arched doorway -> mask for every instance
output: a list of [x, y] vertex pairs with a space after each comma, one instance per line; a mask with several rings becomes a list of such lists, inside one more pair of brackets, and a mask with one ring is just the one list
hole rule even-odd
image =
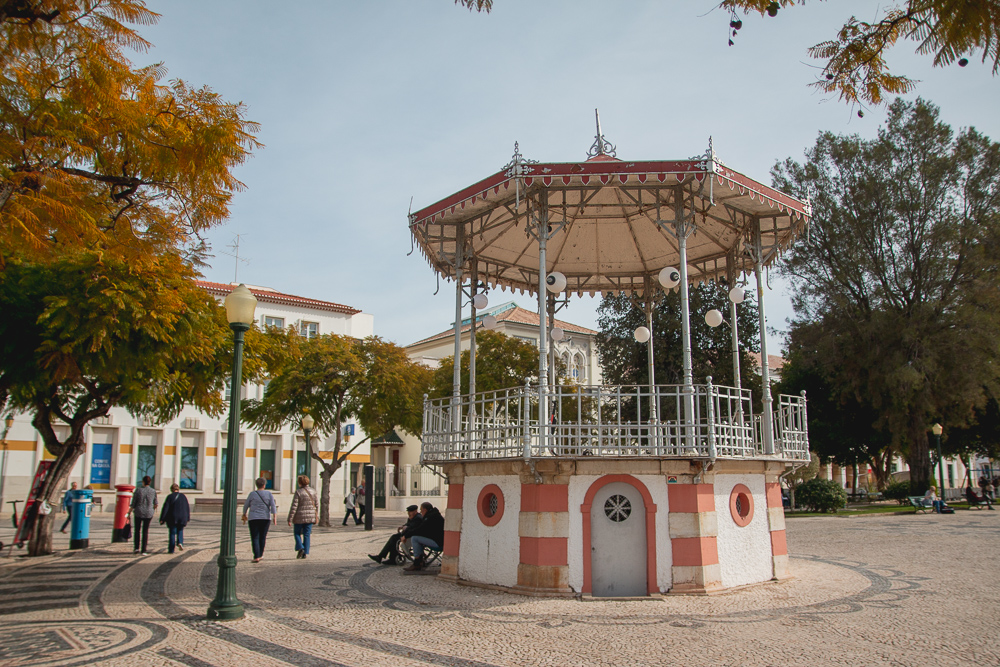
[[630, 475], [608, 475], [594, 482], [588, 491], [581, 509], [583, 521], [584, 592], [597, 597], [618, 597], [643, 596], [657, 591], [654, 518], [656, 507], [644, 484]]

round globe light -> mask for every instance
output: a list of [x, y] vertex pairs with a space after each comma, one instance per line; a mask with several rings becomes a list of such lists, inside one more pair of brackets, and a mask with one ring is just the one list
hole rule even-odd
[[483, 294], [476, 294], [472, 300], [473, 306], [478, 310], [482, 310], [487, 307], [489, 302], [487, 296]]
[[641, 343], [645, 343], [650, 340], [651, 334], [650, 330], [646, 326], [641, 326], [636, 328], [634, 332], [634, 337], [637, 342]]
[[482, 318], [481, 322], [483, 327], [488, 330], [494, 330], [497, 325], [497, 318], [492, 315], [487, 315]]
[[745, 296], [745, 292], [743, 288], [739, 286], [734, 286], [729, 292], [729, 299], [735, 304], [741, 304], [744, 300]]
[[705, 320], [708, 325], [713, 328], [718, 327], [723, 321], [723, 315], [720, 311], [716, 309], [712, 309], [707, 312], [705, 316]]
[[254, 313], [257, 303], [257, 299], [245, 284], [241, 284], [232, 290], [224, 299], [224, 303], [227, 314], [227, 318], [230, 324], [239, 324], [252, 325], [254, 320]]
[[562, 272], [555, 271], [548, 274], [546, 278], [546, 287], [549, 292], [556, 294], [564, 291], [567, 285], [567, 278]]
[[315, 423], [315, 421], [313, 417], [307, 413], [305, 413], [302, 418], [301, 421], [302, 428], [305, 430], [312, 430]]
[[550, 338], [554, 341], [561, 341], [564, 337], [564, 330], [558, 327], [553, 327], [550, 332]]
[[668, 266], [661, 270], [658, 277], [659, 282], [664, 289], [671, 289], [677, 286], [680, 281], [680, 274], [677, 268]]

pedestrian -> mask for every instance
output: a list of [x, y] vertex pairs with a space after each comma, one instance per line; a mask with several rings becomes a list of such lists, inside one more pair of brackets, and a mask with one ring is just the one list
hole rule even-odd
[[366, 487], [364, 481], [357, 487], [356, 496], [356, 502], [358, 509], [357, 515], [359, 524], [363, 522], [366, 514]]
[[424, 566], [424, 549], [428, 548], [435, 551], [441, 551], [444, 540], [444, 518], [439, 511], [429, 502], [424, 501], [420, 506], [420, 510], [423, 520], [412, 529], [405, 532], [404, 537], [412, 537], [411, 543], [414, 555], [413, 564], [403, 569], [410, 572], [422, 570]]
[[414, 528], [422, 521], [422, 517], [420, 513], [417, 505], [410, 505], [406, 509], [408, 519], [404, 524], [398, 527], [396, 533], [389, 537], [381, 551], [377, 555], [369, 554], [368, 557], [377, 563], [381, 564], [385, 559], [390, 564], [394, 563], [400, 541], [405, 539], [404, 534], [409, 530]]
[[150, 486], [152, 479], [147, 475], [142, 478], [143, 486], [134, 491], [130, 505], [130, 512], [133, 516], [133, 530], [134, 554], [149, 555], [147, 549], [149, 526], [158, 505], [155, 489]]
[[77, 482], [71, 482], [71, 488], [66, 490], [62, 502], [62, 507], [67, 513], [67, 517], [61, 528], [62, 533], [67, 533], [67, 526], [71, 523], [72, 513], [71, 509], [73, 497], [72, 492], [77, 490], [78, 486]]
[[984, 492], [984, 497], [986, 498], [987, 506], [989, 510], [993, 510], [993, 504], [995, 500], [995, 486], [992, 480], [988, 480]]
[[307, 559], [310, 549], [310, 539], [312, 527], [318, 520], [319, 509], [315, 490], [309, 486], [310, 478], [305, 475], [299, 475], [297, 479], [298, 487], [295, 492], [288, 516], [288, 526], [294, 525], [295, 549], [297, 558]]
[[180, 486], [175, 483], [170, 486], [171, 493], [166, 498], [161, 511], [160, 520], [161, 525], [166, 524], [168, 528], [168, 553], [174, 554], [175, 548], [183, 552], [183, 530], [190, 519], [190, 509], [187, 497], [180, 493]]
[[345, 516], [342, 525], [346, 526], [348, 518], [353, 516], [356, 525], [361, 523], [356, 512], [356, 497], [355, 490], [353, 487], [345, 497], [344, 501], [345, 505]]
[[276, 525], [277, 507], [273, 496], [270, 491], [265, 490], [266, 482], [264, 478], [260, 477], [255, 480], [256, 489], [248, 495], [244, 505], [242, 518], [244, 522], [249, 524], [253, 557], [252, 562], [257, 563], [262, 559], [266, 543], [266, 538], [269, 528], [272, 523]]

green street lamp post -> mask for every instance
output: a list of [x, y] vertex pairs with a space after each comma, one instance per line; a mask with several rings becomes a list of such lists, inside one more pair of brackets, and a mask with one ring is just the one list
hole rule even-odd
[[304, 434], [307, 461], [309, 461], [311, 457], [310, 436], [315, 423], [314, 418], [306, 412], [301, 419], [301, 424]]
[[931, 429], [936, 439], [937, 456], [939, 472], [939, 489], [940, 501], [943, 507], [945, 499], [944, 490], [945, 488], [944, 483], [943, 460], [941, 449], [941, 436], [943, 432], [943, 428], [939, 423], [935, 423]]
[[236, 486], [240, 415], [240, 396], [244, 335], [253, 323], [257, 300], [244, 284], [240, 284], [225, 299], [227, 318], [234, 333], [234, 351], [231, 387], [225, 479], [223, 493], [223, 507], [218, 565], [217, 593], [210, 605], [206, 616], [211, 620], [235, 620], [244, 617], [244, 605], [236, 598], [235, 574], [236, 562], [235, 548]]

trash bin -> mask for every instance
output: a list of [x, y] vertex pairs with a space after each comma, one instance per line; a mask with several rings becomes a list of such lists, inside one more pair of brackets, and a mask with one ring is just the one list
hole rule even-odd
[[125, 542], [129, 540], [121, 538], [121, 533], [126, 523], [132, 496], [135, 488], [133, 485], [116, 485], [116, 495], [115, 516], [113, 526], [112, 539], [112, 543]]
[[88, 489], [70, 491], [72, 497], [71, 516], [70, 549], [82, 549], [89, 547], [89, 527], [92, 508], [93, 491]]

